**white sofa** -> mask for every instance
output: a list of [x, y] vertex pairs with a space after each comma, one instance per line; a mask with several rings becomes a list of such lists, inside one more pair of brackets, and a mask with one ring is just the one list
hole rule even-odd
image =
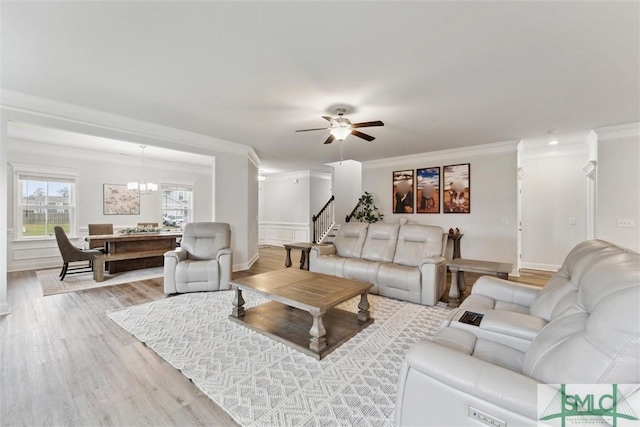
[[412, 224], [401, 225], [382, 223], [348, 223], [341, 226], [333, 245], [315, 246], [310, 250], [310, 271], [373, 283], [372, 293], [425, 305], [435, 305], [444, 292], [446, 285], [446, 261], [443, 255], [446, 249], [447, 236], [441, 227]]
[[[454, 426], [479, 425], [470, 415], [470, 407], [501, 420], [508, 425], [537, 425], [536, 391], [539, 384], [640, 384], [640, 255], [603, 241], [586, 241], [572, 250], [555, 276], [541, 289], [488, 277], [476, 283], [460, 311], [473, 311], [485, 315], [478, 326], [459, 324], [457, 315], [452, 316], [432, 340], [418, 343], [409, 350], [399, 377], [396, 413], [396, 425]], [[515, 337], [522, 339], [536, 321], [542, 325], [525, 344], [510, 341]], [[493, 332], [487, 336], [483, 323], [493, 315]]]
[[230, 247], [231, 238], [230, 225], [226, 223], [201, 222], [186, 224], [181, 243], [181, 248], [164, 254], [164, 290], [165, 294], [224, 290], [229, 289], [229, 282], [232, 270], [232, 251]]

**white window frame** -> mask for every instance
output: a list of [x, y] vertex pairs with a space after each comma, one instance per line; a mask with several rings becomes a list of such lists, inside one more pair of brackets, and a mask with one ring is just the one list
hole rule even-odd
[[189, 212], [189, 221], [194, 222], [194, 210], [196, 195], [195, 189], [196, 185], [195, 181], [172, 179], [167, 179], [159, 182], [160, 212], [160, 221], [161, 227], [164, 226], [164, 219], [163, 210], [164, 212], [163, 195], [165, 189], [173, 189], [191, 191], [192, 196], [190, 201]]
[[[70, 228], [69, 237], [73, 238], [77, 237], [77, 217], [78, 213], [77, 200], [77, 195], [79, 192], [79, 171], [75, 169], [54, 167], [50, 166], [19, 163], [10, 163], [13, 170], [14, 237], [14, 241], [55, 240], [55, 236], [23, 236], [22, 193], [21, 176], [28, 176], [38, 178], [44, 181], [54, 181], [59, 180], [73, 183], [69, 198], [69, 212]], [[44, 206], [45, 209], [49, 206]]]

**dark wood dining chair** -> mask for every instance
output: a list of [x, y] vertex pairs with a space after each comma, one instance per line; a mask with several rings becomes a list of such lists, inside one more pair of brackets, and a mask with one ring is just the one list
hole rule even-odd
[[[67, 274], [73, 274], [89, 272], [93, 271], [93, 262], [96, 255], [102, 254], [102, 252], [96, 249], [83, 250], [76, 247], [71, 243], [67, 235], [62, 227], [56, 226], [54, 229], [57, 243], [63, 260], [63, 266], [59, 277], [62, 282]], [[81, 262], [83, 261], [88, 261], [88, 265], [75, 266], [70, 268], [68, 264], [75, 262]]]
[[[88, 224], [88, 231], [90, 236], [101, 235], [113, 235], [114, 233], [113, 224]], [[105, 252], [105, 242], [106, 241], [102, 240], [93, 239], [89, 241], [89, 249], [97, 249], [104, 253]]]

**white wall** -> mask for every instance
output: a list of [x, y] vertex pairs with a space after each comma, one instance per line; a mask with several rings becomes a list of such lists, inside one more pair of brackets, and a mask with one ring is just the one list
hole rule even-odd
[[552, 147], [545, 143], [541, 146], [531, 144], [525, 140], [522, 155], [522, 166], [524, 171], [522, 181], [522, 267], [549, 270], [557, 270], [570, 250], [576, 245], [586, 239], [586, 204], [587, 178], [582, 170], [589, 158], [589, 147], [583, 142], [559, 145]]
[[350, 214], [357, 203], [363, 192], [363, 164], [353, 160], [346, 160], [341, 162], [337, 162], [326, 164], [333, 168], [331, 192], [335, 197], [334, 205], [335, 221], [337, 224], [344, 223], [346, 216]]
[[[0, 208], [0, 315], [9, 314], [9, 307], [7, 295], [7, 269], [8, 249], [7, 245], [8, 235], [8, 229], [7, 216], [8, 210]], [[0, 110], [0, 197], [7, 194], [8, 186], [7, 140], [7, 121], [4, 116], [4, 110]]]
[[287, 242], [297, 241], [310, 242], [312, 238], [312, 217], [326, 202], [330, 196], [330, 175], [308, 170], [268, 175], [265, 181], [260, 182], [259, 209], [259, 240], [261, 244], [280, 245]]
[[[385, 215], [384, 222], [398, 222], [400, 218], [404, 217], [416, 223], [441, 226], [447, 232], [450, 227], [459, 227], [464, 234], [461, 243], [462, 256], [467, 258], [505, 262], [510, 262], [516, 265], [517, 243], [516, 224], [517, 207], [516, 188], [517, 161], [516, 142], [510, 142], [443, 151], [363, 163], [363, 190], [373, 193], [375, 203]], [[471, 214], [392, 214], [392, 172], [396, 170], [442, 166], [462, 163], [471, 163]]]
[[216, 221], [229, 223], [231, 227], [234, 271], [248, 269], [257, 258], [258, 250], [258, 243], [256, 227], [253, 223], [257, 222], [258, 212], [258, 196], [253, 187], [257, 188], [257, 168], [246, 157], [225, 153], [216, 154], [215, 163], [215, 210], [214, 217]]
[[[596, 237], [640, 252], [640, 135], [637, 124], [627, 125], [596, 130], [598, 137]], [[618, 219], [630, 219], [634, 224], [632, 228], [622, 228], [617, 225]]]
[[[125, 184], [129, 181], [138, 180], [140, 176], [139, 159], [69, 148], [62, 149], [52, 145], [22, 141], [8, 140], [8, 162], [71, 169], [78, 171], [77, 204], [77, 219], [76, 228], [71, 234], [79, 237], [87, 235], [87, 224], [92, 223], [112, 223], [116, 229], [133, 226], [140, 222], [162, 222], [161, 205], [161, 192], [141, 196], [141, 204], [140, 215], [103, 215], [103, 184]], [[17, 233], [13, 228], [15, 223], [14, 176], [10, 169], [8, 176], [7, 209], [9, 229], [8, 234], [8, 270], [10, 271], [60, 266], [59, 252], [54, 238], [23, 241], [16, 241]], [[177, 183], [189, 182], [194, 183], [194, 199], [193, 216], [189, 221], [207, 221], [212, 219], [211, 202], [212, 186], [211, 169], [201, 166], [147, 160], [145, 170], [145, 178], [154, 182]], [[81, 240], [75, 243], [81, 245]]]

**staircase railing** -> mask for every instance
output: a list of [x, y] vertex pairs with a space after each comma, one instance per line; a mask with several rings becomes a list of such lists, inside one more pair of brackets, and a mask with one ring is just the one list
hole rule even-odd
[[318, 243], [319, 240], [330, 230], [333, 225], [333, 203], [336, 198], [332, 195], [326, 203], [320, 210], [316, 215], [312, 216], [313, 228], [313, 243]]
[[354, 219], [357, 213], [363, 211], [364, 207], [364, 206], [361, 199], [358, 202], [350, 214], [346, 216], [345, 221], [347, 223]]

